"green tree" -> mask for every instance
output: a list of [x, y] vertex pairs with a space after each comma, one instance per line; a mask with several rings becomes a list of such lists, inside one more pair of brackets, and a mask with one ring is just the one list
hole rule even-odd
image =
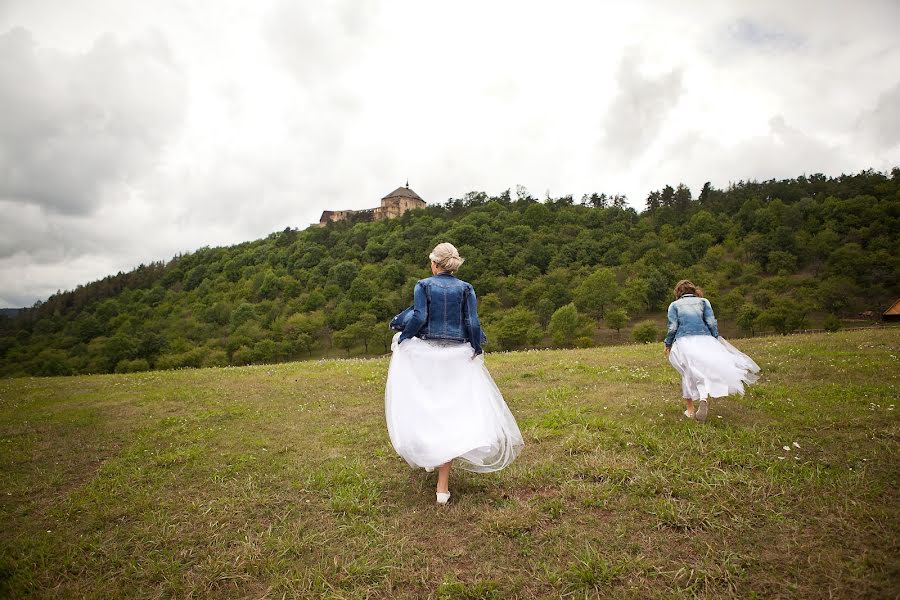
[[551, 317], [555, 311], [554, 301], [547, 296], [542, 296], [538, 301], [535, 310], [537, 316], [542, 327], [546, 327], [550, 322]]
[[755, 336], [759, 316], [762, 312], [760, 308], [754, 304], [750, 303], [746, 303], [742, 305], [737, 314], [737, 324], [742, 329], [750, 332], [751, 336]]
[[649, 298], [650, 286], [643, 278], [633, 278], [628, 280], [617, 298], [617, 304], [623, 307], [632, 314], [642, 314], [649, 310], [650, 306]]
[[232, 329], [232, 331], [245, 323], [256, 319], [256, 314], [254, 305], [243, 301], [231, 314], [230, 320]]
[[607, 327], [611, 329], [615, 329], [618, 335], [620, 332], [621, 328], [625, 326], [628, 320], [628, 315], [624, 309], [618, 308], [617, 309], [607, 310], [604, 316], [604, 321]]
[[597, 269], [587, 276], [577, 287], [574, 294], [576, 306], [581, 310], [597, 317], [602, 317], [605, 308], [613, 302], [619, 292], [615, 272], [611, 269], [606, 267]]
[[493, 328], [498, 343], [502, 349], [507, 350], [521, 348], [536, 342], [540, 337], [540, 330], [538, 326], [536, 315], [531, 311], [523, 308], [517, 308], [510, 311], [501, 318]]
[[782, 275], [787, 275], [796, 271], [797, 265], [797, 257], [792, 253], [780, 250], [775, 250], [768, 253], [767, 270], [771, 273]]
[[387, 353], [390, 349], [392, 339], [396, 332], [392, 330], [384, 323], [377, 323], [372, 326], [372, 331], [371, 335], [373, 342], [378, 344], [383, 348], [383, 352]]
[[357, 333], [350, 326], [348, 328], [334, 332], [332, 336], [333, 344], [338, 348], [345, 349], [349, 357], [351, 350], [357, 341]]
[[358, 274], [359, 268], [355, 262], [349, 261], [342, 261], [331, 268], [329, 272], [329, 281], [331, 281], [344, 290], [348, 290]]
[[34, 360], [34, 365], [32, 370], [32, 374], [40, 376], [54, 376], [71, 375], [71, 370], [67, 362], [68, 354], [62, 350], [48, 348], [41, 351]]
[[817, 287], [817, 298], [820, 305], [826, 310], [832, 313], [837, 314], [843, 313], [851, 306], [857, 287], [855, 283], [851, 278], [844, 276], [838, 276], [836, 277], [829, 277], [820, 281]]
[[361, 276], [358, 276], [352, 283], [348, 292], [348, 296], [352, 301], [370, 302], [374, 293], [371, 284]]
[[805, 328], [808, 325], [807, 316], [808, 311], [806, 307], [795, 301], [789, 298], [780, 298], [760, 314], [757, 321], [764, 327], [771, 328], [783, 335]]
[[653, 322], [645, 321], [636, 325], [632, 332], [633, 337], [637, 342], [644, 343], [650, 343], [658, 340], [660, 335], [656, 325]]
[[555, 344], [561, 346], [570, 346], [574, 339], [579, 328], [579, 317], [577, 309], [573, 302], [561, 307], [554, 312], [549, 323], [549, 332]]
[[377, 321], [374, 315], [370, 313], [363, 313], [358, 320], [347, 328], [355, 338], [356, 342], [361, 342], [364, 346], [364, 350], [367, 354], [369, 343], [373, 340], [374, 332], [374, 327]]

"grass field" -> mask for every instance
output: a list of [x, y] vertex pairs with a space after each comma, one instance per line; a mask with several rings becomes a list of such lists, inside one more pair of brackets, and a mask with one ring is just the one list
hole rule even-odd
[[900, 420], [900, 329], [737, 340], [764, 370], [762, 379], [747, 395], [714, 402], [706, 425], [684, 420], [676, 374], [663, 359], [661, 345], [493, 354], [486, 361], [524, 433], [527, 448], [512, 466], [499, 474], [475, 475], [456, 470], [451, 477], [452, 505], [434, 507], [434, 475], [410, 470], [391, 448], [383, 420], [383, 394], [388, 358], [69, 378], [0, 380], [0, 597], [480, 598], [585, 597], [896, 598], [900, 593]]

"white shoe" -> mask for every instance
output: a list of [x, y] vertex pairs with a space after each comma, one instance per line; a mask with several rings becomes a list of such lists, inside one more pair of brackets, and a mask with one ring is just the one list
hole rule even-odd
[[431, 473], [434, 472], [435, 468], [433, 467], [425, 467], [424, 469], [427, 473]]
[[445, 505], [448, 503], [451, 494], [448, 492], [444, 493], [440, 492], [436, 492], [436, 500], [438, 505]]
[[687, 419], [692, 419], [694, 418], [694, 414], [690, 413], [686, 410], [683, 413], [685, 417], [689, 418]]
[[708, 412], [708, 404], [707, 400], [700, 400], [698, 409], [696, 411], [695, 415], [695, 419], [699, 422], [703, 422], [706, 420]]

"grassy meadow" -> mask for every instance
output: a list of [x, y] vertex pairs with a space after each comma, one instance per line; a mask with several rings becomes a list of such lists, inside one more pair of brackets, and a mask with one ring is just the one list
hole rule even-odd
[[677, 375], [664, 359], [661, 345], [489, 354], [487, 364], [524, 432], [527, 447], [510, 469], [489, 476], [453, 471], [449, 507], [434, 506], [434, 475], [412, 470], [392, 451], [384, 424], [383, 391], [389, 358], [337, 360], [245, 367], [60, 378], [0, 380], [0, 597], [178, 598], [684, 598], [897, 598], [900, 592], [900, 328], [734, 341], [763, 367], [763, 378], [744, 396], [714, 402], [706, 425], [684, 420]]

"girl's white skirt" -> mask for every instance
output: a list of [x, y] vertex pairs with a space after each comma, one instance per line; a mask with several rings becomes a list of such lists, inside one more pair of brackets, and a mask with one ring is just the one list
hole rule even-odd
[[744, 384], [751, 384], [757, 381], [760, 368], [750, 357], [738, 350], [723, 338], [716, 338], [709, 335], [691, 335], [678, 338], [674, 343], [669, 354], [669, 361], [682, 377], [683, 398], [697, 400], [722, 397], [736, 393], [744, 395]]
[[490, 472], [502, 469], [512, 462], [524, 446], [521, 433], [501, 394], [484, 364], [484, 355], [473, 358], [474, 350], [469, 343], [444, 342], [412, 338], [397, 345], [398, 333], [394, 338], [385, 395], [385, 408], [388, 431], [394, 450], [413, 467], [437, 467], [456, 458], [459, 467], [474, 472]]

